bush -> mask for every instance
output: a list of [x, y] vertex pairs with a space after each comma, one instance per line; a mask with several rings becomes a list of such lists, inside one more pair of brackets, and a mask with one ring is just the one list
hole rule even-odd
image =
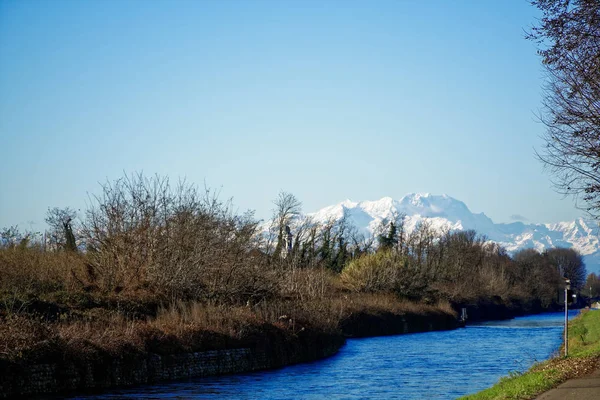
[[400, 256], [393, 254], [392, 251], [380, 251], [374, 254], [367, 254], [350, 262], [343, 270], [341, 274], [342, 281], [350, 290], [361, 292], [388, 292], [395, 291], [401, 286], [407, 267], [407, 260]]

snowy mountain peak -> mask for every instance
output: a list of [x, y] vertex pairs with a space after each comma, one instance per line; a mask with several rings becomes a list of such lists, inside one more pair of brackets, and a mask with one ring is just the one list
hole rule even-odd
[[401, 211], [408, 215], [417, 214], [428, 217], [444, 216], [449, 215], [465, 216], [471, 213], [467, 206], [462, 202], [447, 195], [432, 195], [428, 193], [422, 194], [416, 193], [412, 193], [403, 197], [399, 202]]
[[347, 199], [340, 203], [342, 207], [351, 208], [356, 207], [358, 203], [353, 201], [349, 199]]
[[379, 200], [371, 201], [364, 201], [360, 202], [357, 206], [364, 210], [368, 214], [374, 216], [378, 216], [383, 218], [387, 218], [391, 216], [391, 214], [395, 207], [395, 201], [390, 197], [384, 197]]
[[[402, 198], [401, 201], [410, 201], [411, 203], [416, 205], [422, 202], [423, 198], [425, 201], [431, 197], [434, 197], [429, 193], [409, 193]], [[434, 196], [437, 197], [444, 197], [447, 195], [443, 195], [441, 196]]]
[[598, 224], [579, 218], [573, 221], [550, 224], [529, 224], [518, 222], [507, 224], [494, 222], [483, 213], [472, 213], [465, 203], [445, 194], [435, 195], [428, 193], [409, 193], [397, 201], [388, 196], [378, 200], [357, 202], [346, 200], [336, 205], [326, 207], [310, 215], [315, 222], [331, 222], [345, 217], [349, 223], [355, 226], [359, 232], [369, 236], [377, 230], [382, 223], [395, 215], [405, 215], [404, 223], [407, 230], [411, 231], [418, 224], [426, 220], [434, 230], [463, 230], [472, 229], [503, 246], [511, 253], [527, 248], [534, 248], [540, 251], [555, 247], [573, 247], [584, 255], [589, 271], [600, 271], [600, 242], [598, 238]]

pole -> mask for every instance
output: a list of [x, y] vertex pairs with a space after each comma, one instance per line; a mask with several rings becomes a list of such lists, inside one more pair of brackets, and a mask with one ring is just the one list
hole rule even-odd
[[567, 299], [568, 291], [567, 286], [565, 286], [564, 293], [565, 318], [564, 327], [564, 333], [565, 357], [569, 356], [568, 355], [568, 308]]

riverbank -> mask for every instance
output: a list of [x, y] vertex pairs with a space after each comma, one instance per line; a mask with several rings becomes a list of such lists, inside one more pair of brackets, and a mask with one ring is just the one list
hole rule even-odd
[[[532, 399], [570, 379], [586, 376], [600, 369], [600, 311], [595, 311], [584, 310], [580, 315], [569, 322], [569, 357], [559, 356], [535, 365], [528, 371], [522, 374], [518, 374], [503, 378], [494, 386], [475, 394], [463, 397], [462, 400], [527, 400]], [[564, 342], [559, 352], [564, 352]]]
[[[110, 397], [133, 398], [172, 398], [179, 397], [212, 400], [224, 398], [245, 398], [250, 392], [256, 397], [268, 399], [313, 398], [341, 395], [347, 398], [398, 398], [420, 400], [425, 396], [429, 398], [454, 399], [476, 390], [482, 390], [510, 371], [511, 366], [525, 368], [532, 359], [546, 359], [560, 344], [560, 330], [561, 313], [543, 313], [510, 320], [498, 321], [460, 329], [412, 334], [349, 339], [336, 355], [316, 362], [299, 364], [273, 370], [198, 379], [185, 379], [177, 382], [104, 390], [89, 398], [98, 399]], [[550, 329], [539, 329], [545, 325]]]
[[[169, 303], [159, 297], [142, 292], [135, 295], [86, 292], [51, 292], [29, 299], [13, 299], [11, 314], [0, 308], [0, 392], [4, 397], [54, 393], [75, 393], [193, 378], [277, 368], [297, 363], [313, 361], [333, 355], [343, 346], [346, 337], [367, 337], [454, 329], [459, 326], [456, 311], [463, 305], [443, 302], [431, 305], [399, 299], [391, 294], [369, 294], [338, 291], [330, 296], [310, 301], [286, 301], [278, 300], [242, 305], [185, 302]], [[506, 319], [535, 309], [522, 307], [523, 303], [496, 299], [476, 299], [465, 305], [471, 314], [479, 319]]]
[[317, 360], [335, 354], [345, 342], [346, 337], [373, 336], [457, 328], [456, 314], [447, 304], [427, 305], [399, 300], [393, 296], [356, 295], [324, 302], [284, 302], [239, 306], [219, 306], [206, 303], [180, 303], [169, 308], [163, 308], [149, 300], [142, 304], [122, 296], [106, 298], [86, 296], [62, 299], [61, 303], [38, 300], [23, 305], [20, 312], [0, 317], [0, 393], [2, 397], [21, 396], [49, 393], [74, 393], [192, 378], [278, 368], [286, 365]]
[[[447, 305], [430, 306], [398, 300], [392, 296], [347, 297], [342, 308], [338, 302], [329, 305], [338, 311], [337, 329], [328, 331], [310, 325], [309, 321], [301, 318], [303, 311], [280, 306], [288, 311], [273, 322], [265, 322], [265, 310], [259, 313], [259, 307], [232, 307], [225, 309], [198, 304], [187, 308], [181, 304], [177, 310], [158, 310], [153, 323], [128, 321], [128, 326], [122, 326], [124, 321], [113, 318], [104, 329], [90, 321], [85, 324], [77, 323], [70, 330], [79, 330], [79, 338], [66, 340], [51, 335], [28, 349], [17, 349], [20, 356], [0, 361], [0, 392], [5, 397], [52, 393], [79, 393], [194, 378], [271, 369], [293, 364], [313, 361], [334, 355], [344, 345], [346, 337], [367, 337], [454, 329], [458, 327], [456, 313]], [[214, 314], [227, 314], [229, 319], [238, 319], [229, 323], [229, 335], [205, 329], [201, 319]], [[486, 319], [506, 319], [506, 307], [512, 312], [520, 311], [496, 304], [493, 308], [483, 305], [482, 310], [504, 310], [488, 314]], [[8, 322], [21, 328], [31, 325], [31, 320], [14, 317]], [[167, 332], [167, 322], [181, 324], [181, 332], [172, 335]], [[129, 337], [114, 337], [119, 329], [130, 330]], [[89, 336], [95, 328], [97, 336], [112, 339], [104, 342]], [[145, 338], [135, 338], [135, 332], [146, 332]], [[65, 312], [66, 306], [54, 305]], [[163, 330], [151, 331], [161, 325]], [[232, 330], [237, 323], [238, 333]], [[54, 327], [62, 325], [58, 320]], [[478, 315], [486, 317], [481, 310]], [[140, 340], [146, 340], [140, 347]]]
[[124, 353], [116, 357], [98, 352], [95, 356], [71, 354], [55, 354], [45, 361], [32, 363], [0, 362], [0, 397], [23, 397], [42, 394], [78, 393], [185, 379], [272, 369], [297, 363], [312, 361], [335, 354], [345, 341], [341, 336], [305, 331], [291, 337], [287, 335], [271, 336], [271, 340], [248, 347], [179, 354], [165, 354], [134, 352]]

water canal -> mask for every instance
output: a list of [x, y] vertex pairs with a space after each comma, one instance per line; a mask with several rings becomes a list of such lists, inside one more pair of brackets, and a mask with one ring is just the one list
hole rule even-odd
[[547, 313], [508, 320], [482, 323], [457, 330], [349, 340], [336, 356], [317, 362], [286, 367], [278, 370], [192, 380], [183, 382], [138, 387], [78, 398], [95, 399], [116, 399], [133, 398], [156, 399], [182, 398], [199, 399], [325, 399], [453, 399], [491, 386], [502, 376], [527, 369], [535, 362], [549, 358], [560, 346], [563, 329], [564, 313]]

